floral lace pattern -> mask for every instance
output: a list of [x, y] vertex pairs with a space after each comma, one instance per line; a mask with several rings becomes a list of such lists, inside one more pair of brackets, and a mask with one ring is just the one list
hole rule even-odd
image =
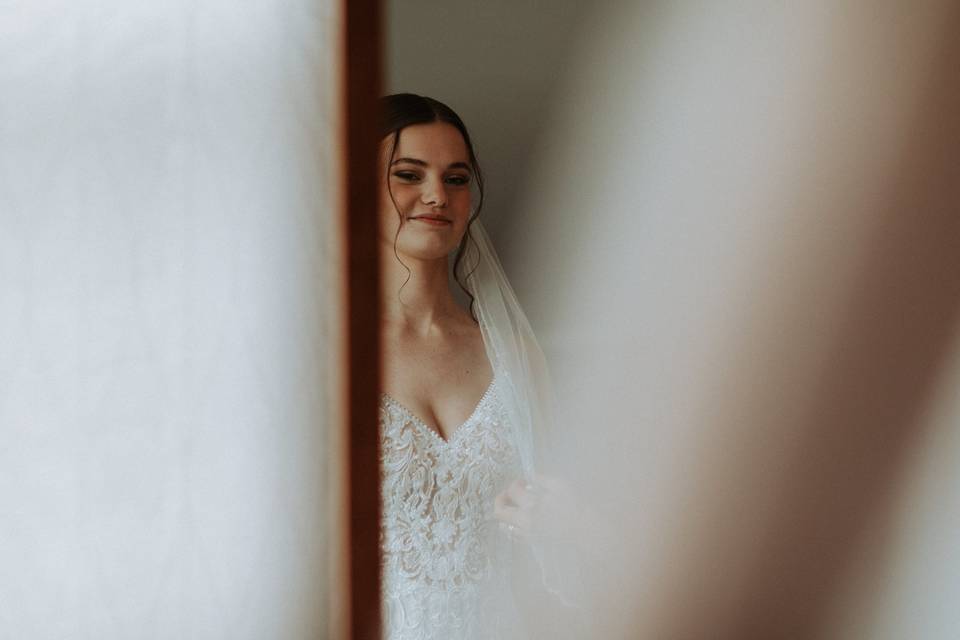
[[467, 640], [517, 637], [507, 567], [503, 560], [503, 538], [492, 515], [494, 498], [520, 471], [519, 461], [499, 396], [499, 378], [494, 379], [471, 416], [446, 440], [398, 402], [385, 394], [381, 396], [380, 411], [383, 517], [381, 544], [384, 554], [383, 593], [385, 637], [391, 640]]

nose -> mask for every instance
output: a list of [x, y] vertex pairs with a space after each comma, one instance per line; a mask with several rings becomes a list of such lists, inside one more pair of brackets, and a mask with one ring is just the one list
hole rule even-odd
[[426, 205], [439, 208], [445, 207], [447, 203], [447, 199], [445, 190], [442, 181], [431, 181], [424, 182], [424, 186], [421, 195], [421, 202]]

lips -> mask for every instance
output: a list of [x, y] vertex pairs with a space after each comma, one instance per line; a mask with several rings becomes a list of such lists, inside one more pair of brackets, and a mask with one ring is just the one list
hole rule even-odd
[[453, 222], [448, 218], [441, 216], [430, 214], [424, 214], [410, 217], [411, 220], [416, 220], [436, 225], [443, 225], [450, 224]]

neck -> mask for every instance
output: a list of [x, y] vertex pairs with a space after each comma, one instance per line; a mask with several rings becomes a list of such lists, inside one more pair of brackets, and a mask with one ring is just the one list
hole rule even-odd
[[458, 312], [459, 308], [450, 290], [446, 258], [427, 261], [404, 257], [402, 265], [392, 251], [382, 254], [381, 306], [384, 324], [396, 326], [402, 330], [411, 330], [421, 335], [426, 335], [438, 328]]

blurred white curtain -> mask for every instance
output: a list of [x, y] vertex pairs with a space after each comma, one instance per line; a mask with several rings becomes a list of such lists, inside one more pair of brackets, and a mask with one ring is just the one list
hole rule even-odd
[[0, 358], [0, 638], [197, 639], [271, 639], [324, 637], [326, 620], [327, 447], [329, 310], [329, 217], [334, 209], [339, 3], [329, 0], [164, 0], [26, 0], [0, 3]]
[[[957, 505], [957, 359], [948, 360], [960, 292], [960, 191], [960, 85], [958, 81], [957, 4], [943, 0], [903, 3], [817, 1], [776, 6], [761, 2], [679, 3], [609, 1], [587, 15], [548, 114], [548, 125], [531, 156], [530, 179], [515, 213], [491, 234], [553, 366], [560, 404], [559, 421], [570, 451], [564, 474], [575, 482], [584, 502], [608, 520], [585, 524], [598, 532], [595, 554], [612, 569], [594, 585], [603, 615], [593, 622], [597, 637], [677, 638], [954, 638], [960, 594]], [[618, 535], [599, 536], [612, 523]]]

